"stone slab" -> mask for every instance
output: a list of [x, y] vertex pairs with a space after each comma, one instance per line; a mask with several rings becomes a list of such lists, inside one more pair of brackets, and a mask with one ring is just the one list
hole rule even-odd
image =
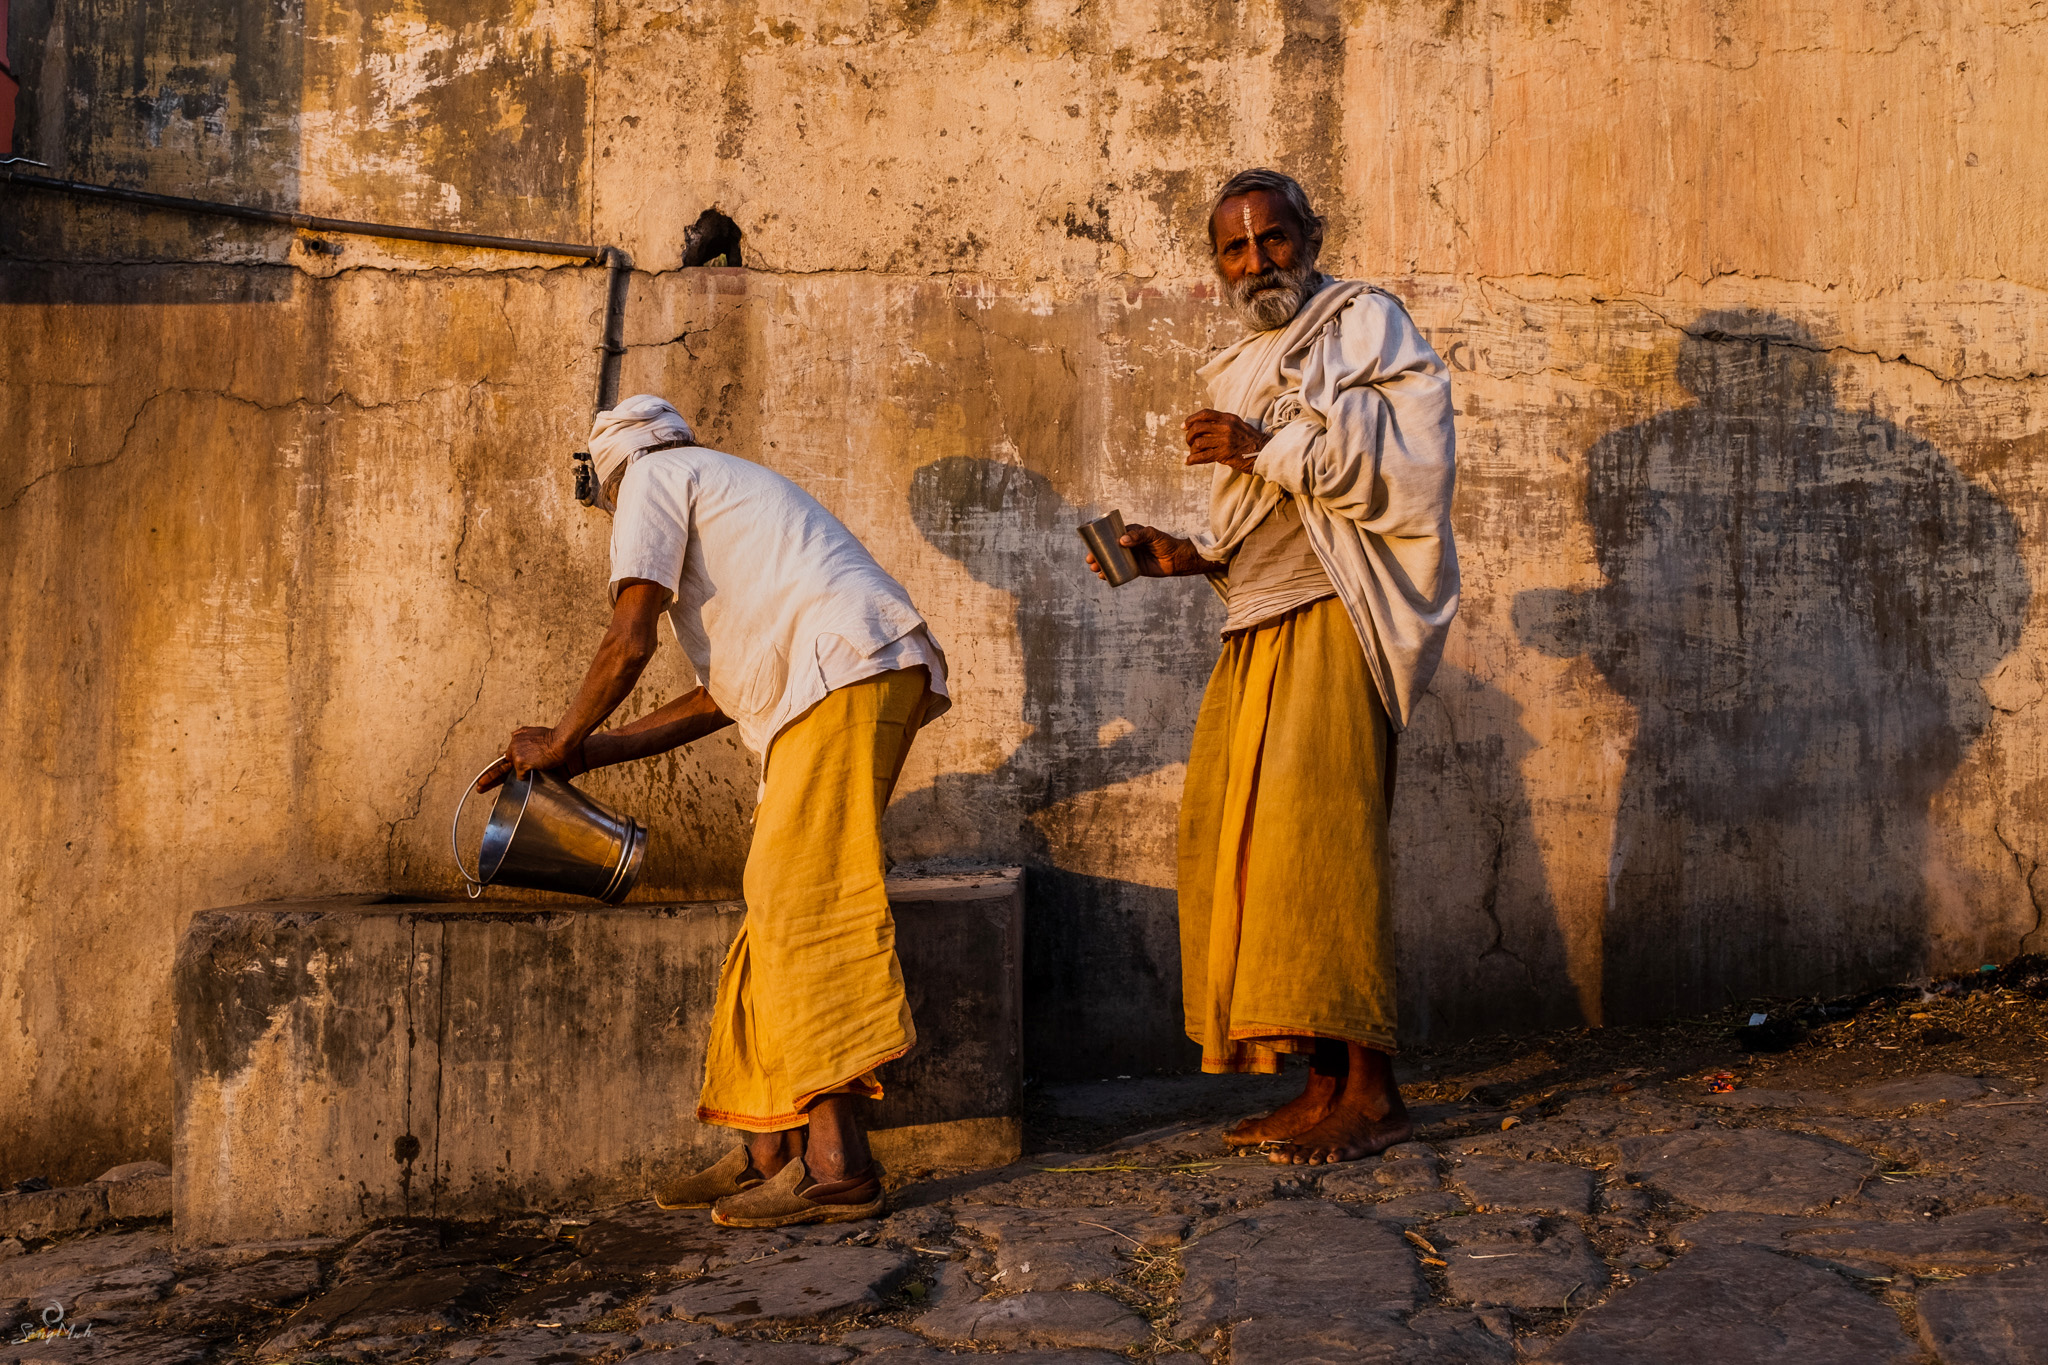
[[1943, 1365], [2014, 1365], [2048, 1358], [2048, 1261], [1992, 1274], [1969, 1277], [1925, 1287], [1916, 1297], [1923, 1341]]
[[1979, 1099], [1987, 1093], [1988, 1087], [1980, 1078], [1938, 1073], [1887, 1082], [1850, 1091], [1846, 1098], [1849, 1107], [1862, 1112], [1885, 1113], [1904, 1111], [1929, 1106], [1947, 1106]]
[[1397, 1196], [1366, 1207], [1364, 1211], [1367, 1217], [1394, 1223], [1425, 1221], [1466, 1211], [1466, 1205], [1460, 1195], [1447, 1191], [1436, 1191]]
[[910, 1273], [916, 1261], [906, 1252], [856, 1246], [831, 1246], [800, 1249], [710, 1274], [675, 1287], [655, 1297], [643, 1312], [659, 1303], [667, 1315], [728, 1328], [763, 1326], [802, 1326], [829, 1323], [879, 1305]]
[[1919, 1356], [1888, 1306], [1853, 1289], [1837, 1275], [1758, 1248], [1739, 1246], [1702, 1249], [1680, 1258], [1674, 1265], [1584, 1313], [1570, 1331], [1536, 1358], [1559, 1365], [1643, 1365], [1650, 1361], [1795, 1362], [1799, 1365], [1907, 1365]]
[[108, 1233], [62, 1242], [29, 1253], [0, 1260], [0, 1300], [32, 1297], [48, 1286], [134, 1266], [171, 1264], [170, 1234], [160, 1229], [143, 1231]]
[[165, 1218], [171, 1215], [171, 1171], [155, 1160], [118, 1165], [86, 1184], [35, 1191], [0, 1194], [0, 1237], [43, 1238], [90, 1230], [111, 1223]]
[[322, 1286], [321, 1266], [315, 1261], [304, 1259], [275, 1259], [209, 1272], [180, 1282], [161, 1310], [159, 1320], [183, 1326], [235, 1321], [307, 1298]]
[[624, 1358], [650, 1365], [761, 1365], [835, 1365], [855, 1358], [855, 1353], [842, 1347], [806, 1342], [760, 1341], [733, 1339], [718, 1339], [699, 1343], [657, 1347]]
[[928, 1347], [924, 1348], [896, 1348], [861, 1357], [862, 1363], [875, 1362], [879, 1365], [957, 1365], [963, 1361], [978, 1365], [982, 1362], [1000, 1362], [1004, 1365], [1130, 1365], [1130, 1356], [1099, 1350], [1023, 1350], [963, 1355]]
[[1194, 1338], [1254, 1316], [1313, 1319], [1408, 1312], [1422, 1305], [1427, 1292], [1414, 1251], [1395, 1226], [1383, 1221], [1350, 1216], [1345, 1207], [1307, 1200], [1272, 1204], [1199, 1236], [1183, 1254], [1184, 1275], [1175, 1337]]
[[1586, 1215], [1591, 1213], [1596, 1174], [1587, 1169], [1558, 1162], [1535, 1162], [1499, 1157], [1468, 1156], [1451, 1169], [1450, 1181], [1464, 1191], [1474, 1207], [1486, 1212], [1536, 1212]]
[[193, 1365], [214, 1355], [211, 1345], [201, 1338], [175, 1335], [154, 1327], [132, 1326], [93, 1331], [87, 1336], [38, 1342], [0, 1341], [0, 1365]]
[[96, 1227], [110, 1220], [105, 1186], [91, 1184], [0, 1195], [0, 1235], [46, 1238]]
[[1188, 1226], [1187, 1218], [1116, 1207], [1016, 1208], [981, 1206], [957, 1210], [957, 1224], [996, 1242], [996, 1281], [1005, 1292], [1038, 1289], [1064, 1289], [1114, 1277], [1128, 1267], [1133, 1249], [1177, 1246]]
[[1711, 1214], [1670, 1230], [1669, 1239], [1678, 1246], [1755, 1245], [1831, 1261], [1872, 1263], [1893, 1271], [1917, 1273], [1974, 1273], [2037, 1260], [2048, 1262], [2048, 1221], [2016, 1209], [1995, 1206], [1943, 1217], [1880, 1222], [1856, 1219], [1819, 1219], [1747, 1214]]
[[[481, 1219], [519, 1210], [582, 1211], [638, 1198], [672, 1172], [716, 1160], [733, 1138], [696, 1121], [694, 1109], [717, 973], [745, 910], [736, 902], [608, 907], [365, 904], [359, 899], [214, 909], [193, 917], [175, 960], [173, 1195], [177, 1241], [187, 1247], [347, 1233], [382, 1217]], [[891, 1165], [1002, 1165], [1021, 1149], [1021, 875], [1014, 871], [890, 882], [898, 942], [919, 1045], [885, 1071], [888, 1094], [873, 1114], [876, 1151]], [[94, 1189], [76, 1211], [58, 1197], [36, 1216], [49, 1227], [74, 1226], [105, 1208], [105, 1189]]]
[[89, 1277], [45, 1286], [35, 1297], [62, 1305], [69, 1321], [125, 1321], [135, 1316], [130, 1310], [155, 1303], [166, 1295], [177, 1277], [168, 1265], [146, 1264], [97, 1273]]
[[1801, 1213], [1853, 1195], [1876, 1165], [1867, 1155], [1826, 1139], [1765, 1129], [1701, 1129], [1678, 1133], [1625, 1138], [1618, 1143], [1626, 1175], [1700, 1209], [1713, 1212]]
[[584, 1362], [615, 1360], [640, 1344], [636, 1336], [541, 1329], [529, 1326], [460, 1341], [450, 1345], [445, 1358], [478, 1362], [482, 1365], [580, 1365]]
[[1367, 1314], [1348, 1319], [1257, 1317], [1238, 1326], [1231, 1336], [1231, 1365], [1511, 1365], [1516, 1356], [1512, 1343], [1495, 1335], [1470, 1314], [1446, 1310], [1424, 1310], [1404, 1322], [1394, 1316]]
[[1431, 1229], [1431, 1239], [1439, 1246], [1453, 1298], [1473, 1305], [1563, 1309], [1569, 1304], [1583, 1305], [1604, 1291], [1609, 1277], [1605, 1263], [1577, 1225], [1564, 1218], [1506, 1214], [1482, 1214], [1440, 1222]]
[[1113, 1298], [1093, 1291], [1027, 1291], [994, 1299], [957, 1298], [914, 1320], [916, 1330], [943, 1341], [980, 1345], [1045, 1345], [1123, 1350], [1151, 1341], [1152, 1331], [1142, 1318]]

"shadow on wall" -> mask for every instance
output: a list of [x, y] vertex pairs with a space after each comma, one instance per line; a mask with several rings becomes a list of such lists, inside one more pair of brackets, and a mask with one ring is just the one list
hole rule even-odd
[[1439, 671], [1400, 744], [1399, 779], [1392, 813], [1402, 1037], [1419, 1040], [1598, 1023], [1596, 983], [1580, 980], [1584, 969], [1568, 948], [1536, 832], [1522, 765], [1539, 745], [1520, 720], [1522, 708], [1514, 698], [1465, 669], [1446, 664]]
[[952, 842], [951, 854], [1021, 860], [1032, 868], [1025, 962], [1027, 1057], [1036, 1075], [1094, 1077], [1138, 1068], [1188, 1069], [1196, 1060], [1182, 1034], [1175, 895], [1169, 888], [1061, 869], [1045, 833], [1031, 818], [1068, 800], [1184, 762], [1200, 688], [1188, 659], [1216, 636], [1211, 593], [1108, 590], [1087, 569], [1075, 527], [1100, 513], [1068, 502], [1045, 476], [1013, 464], [956, 456], [917, 469], [910, 488], [911, 517], [928, 541], [982, 583], [1014, 596], [1023, 663], [1022, 712], [1031, 733], [993, 771], [943, 774], [932, 787], [897, 799], [909, 823], [942, 825], [982, 844]]
[[1747, 997], [1828, 991], [1909, 974], [1923, 963], [1929, 902], [1922, 869], [1929, 806], [1989, 717], [1981, 680], [2015, 644], [2029, 593], [2012, 514], [1933, 447], [1872, 411], [1839, 406], [1830, 356], [1795, 322], [1763, 312], [1705, 313], [1680, 344], [1678, 377], [1697, 402], [1604, 437], [1589, 452], [1585, 500], [1604, 586], [1585, 592], [1527, 592], [1515, 604], [1523, 640], [1558, 656], [1586, 655], [1638, 712], [1610, 863], [1602, 968], [1605, 1015], [1610, 1024], [1705, 1009]]

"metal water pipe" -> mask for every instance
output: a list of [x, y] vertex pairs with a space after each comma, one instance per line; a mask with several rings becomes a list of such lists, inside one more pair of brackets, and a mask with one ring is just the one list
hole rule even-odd
[[605, 410], [616, 401], [620, 367], [625, 354], [624, 331], [626, 301], [632, 267], [631, 258], [619, 247], [545, 241], [350, 220], [92, 184], [22, 172], [0, 161], [0, 182], [95, 200], [130, 203], [161, 210], [270, 223], [311, 232], [366, 236], [514, 252], [577, 258], [608, 267], [607, 299], [596, 408]]

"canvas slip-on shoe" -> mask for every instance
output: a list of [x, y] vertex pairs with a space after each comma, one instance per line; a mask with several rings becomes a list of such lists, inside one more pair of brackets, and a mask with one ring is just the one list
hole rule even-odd
[[654, 1197], [658, 1207], [667, 1210], [709, 1207], [721, 1199], [753, 1188], [763, 1183], [763, 1178], [753, 1168], [747, 1147], [742, 1143], [713, 1165], [692, 1174], [680, 1177], [659, 1188]]
[[[860, 1221], [880, 1215], [885, 1203], [880, 1162], [871, 1162], [869, 1171], [854, 1179], [825, 1183], [812, 1180], [802, 1158], [792, 1158], [774, 1177], [749, 1189], [722, 1198], [712, 1207], [712, 1221], [723, 1226], [749, 1228], [772, 1228], [804, 1224]], [[850, 1196], [855, 1202], [824, 1202], [812, 1196]]]

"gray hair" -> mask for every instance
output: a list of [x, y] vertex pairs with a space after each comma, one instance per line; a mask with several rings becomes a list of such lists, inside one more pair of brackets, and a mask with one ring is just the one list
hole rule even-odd
[[1324, 221], [1313, 209], [1302, 186], [1290, 176], [1270, 169], [1256, 168], [1238, 172], [1227, 180], [1212, 201], [1207, 218], [1207, 228], [1212, 254], [1217, 247], [1214, 224], [1216, 210], [1227, 200], [1254, 192], [1263, 191], [1279, 195], [1301, 227], [1314, 253], [1319, 255], [1324, 239]]

